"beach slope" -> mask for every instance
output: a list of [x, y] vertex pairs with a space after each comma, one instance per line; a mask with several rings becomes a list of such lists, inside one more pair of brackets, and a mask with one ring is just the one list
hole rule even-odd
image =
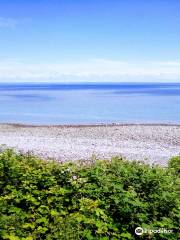
[[76, 160], [82, 159], [87, 160], [95, 156], [98, 158], [108, 159], [114, 156], [121, 156], [131, 160], [142, 160], [151, 164], [156, 163], [165, 166], [170, 157], [180, 154], [180, 126], [176, 125], [137, 125], [130, 124], [124, 125], [104, 125], [68, 126], [34, 126], [11, 124], [0, 124], [0, 145], [5, 145], [14, 148], [23, 152], [27, 152], [29, 151], [39, 156], [47, 159], [52, 158], [59, 161]]

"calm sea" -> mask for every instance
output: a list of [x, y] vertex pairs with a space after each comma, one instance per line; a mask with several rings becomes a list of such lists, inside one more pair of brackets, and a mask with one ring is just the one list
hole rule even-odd
[[180, 84], [131, 84], [133, 83], [109, 84], [4, 84], [0, 83], [0, 122], [7, 123], [52, 124], [77, 124], [100, 123], [180, 123]]

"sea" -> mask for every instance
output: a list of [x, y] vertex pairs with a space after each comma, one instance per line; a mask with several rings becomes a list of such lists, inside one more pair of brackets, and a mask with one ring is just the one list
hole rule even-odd
[[149, 123], [180, 124], [180, 83], [94, 83], [21, 83], [0, 83], [0, 123], [10, 123], [35, 124], [39, 125], [46, 124], [104, 124]]

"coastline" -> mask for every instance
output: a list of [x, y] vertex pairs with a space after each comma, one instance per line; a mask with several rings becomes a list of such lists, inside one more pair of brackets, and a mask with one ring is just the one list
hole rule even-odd
[[0, 126], [3, 125], [11, 126], [16, 127], [51, 127], [99, 127], [104, 126], [102, 127], [109, 126], [107, 127], [122, 126], [175, 126], [179, 127], [180, 125], [180, 123], [147, 123], [149, 122], [145, 123], [138, 122], [136, 123], [130, 123], [132, 122], [126, 123], [121, 122], [119, 123], [101, 123], [93, 124], [95, 123], [79, 124], [44, 124], [38, 124], [20, 123], [12, 123], [6, 122], [8, 123], [3, 122], [1, 124], [0, 122]]
[[24, 152], [31, 152], [40, 157], [47, 159], [54, 159], [58, 161], [65, 161], [88, 160], [94, 157], [102, 159], [109, 159], [114, 156], [123, 157], [132, 160], [144, 161], [150, 164], [159, 164], [166, 167], [169, 158], [180, 154], [180, 125], [176, 124], [130, 124], [132, 123], [124, 124], [113, 124], [69, 125], [27, 125], [22, 124], [2, 123], [0, 126], [0, 145], [5, 145], [11, 148]]

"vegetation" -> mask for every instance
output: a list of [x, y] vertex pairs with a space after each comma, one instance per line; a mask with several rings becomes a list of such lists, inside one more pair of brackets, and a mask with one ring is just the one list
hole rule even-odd
[[[94, 160], [88, 164], [84, 162], [70, 163], [72, 162], [62, 164], [54, 162], [49, 162], [41, 160], [29, 154], [25, 155], [16, 153], [11, 150], [6, 150], [0, 153], [0, 239], [18, 240], [19, 239], [29, 240], [38, 239], [64, 239], [68, 240], [85, 239], [89, 240], [98, 239], [104, 240], [129, 239], [178, 239], [179, 215], [179, 211], [178, 207], [180, 207], [178, 189], [180, 166], [180, 157], [173, 158], [166, 169], [158, 166], [151, 166], [136, 162], [130, 162], [119, 158], [115, 158], [110, 161], [106, 161]], [[140, 227], [150, 229], [164, 228], [173, 230], [172, 234], [155, 234], [145, 233], [139, 237], [134, 234], [135, 228]]]

